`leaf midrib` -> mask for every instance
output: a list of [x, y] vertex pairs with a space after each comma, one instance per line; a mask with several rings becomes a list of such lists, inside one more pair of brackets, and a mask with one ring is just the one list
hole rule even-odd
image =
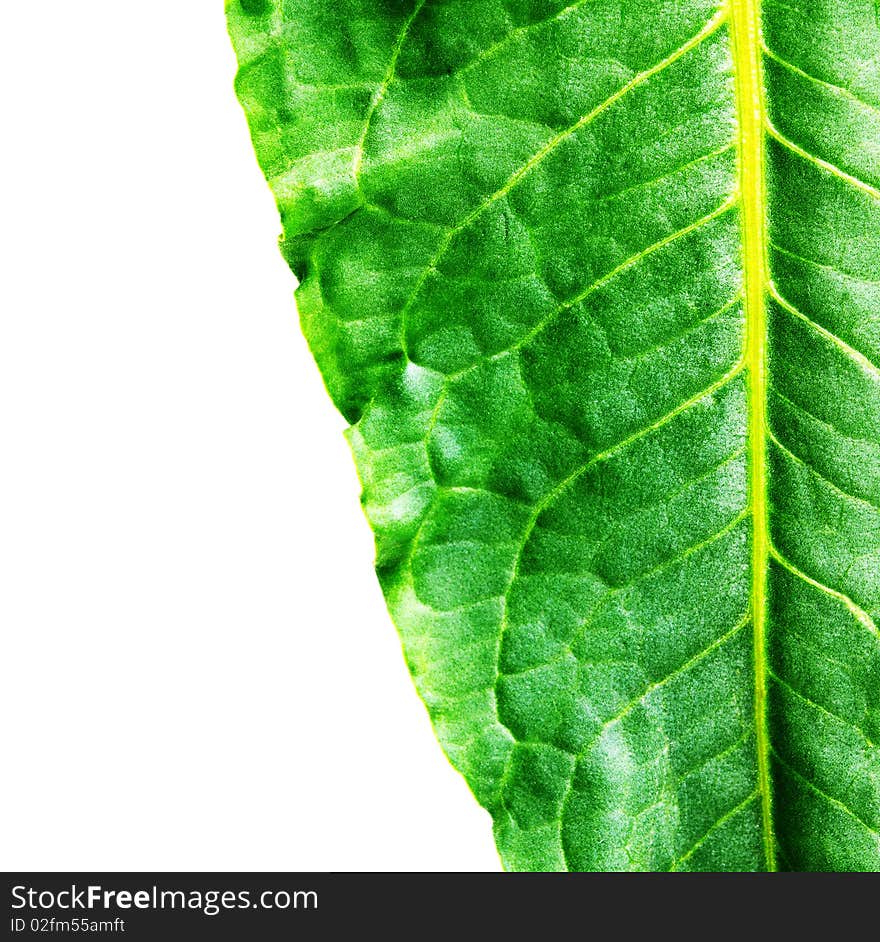
[[754, 649], [754, 700], [758, 778], [758, 788], [761, 798], [763, 843], [767, 870], [777, 871], [770, 782], [770, 742], [767, 717], [767, 585], [770, 551], [767, 490], [767, 332], [768, 246], [766, 212], [765, 137], [767, 122], [761, 62], [760, 0], [731, 0], [731, 27], [738, 134], [738, 170], [743, 248], [746, 333], [745, 359], [748, 378], [748, 400], [749, 503], [752, 515], [751, 591]]

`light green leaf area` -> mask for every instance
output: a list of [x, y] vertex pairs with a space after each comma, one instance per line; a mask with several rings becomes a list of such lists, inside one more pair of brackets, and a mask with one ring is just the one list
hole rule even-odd
[[261, 164], [281, 209], [284, 254], [300, 282], [297, 297], [303, 328], [331, 395], [347, 420], [377, 546], [378, 573], [413, 676], [447, 755], [491, 814], [502, 861], [509, 870], [880, 870], [880, 80], [880, 31], [874, 0], [288, 0], [226, 0], [229, 25], [241, 66], [236, 83]]

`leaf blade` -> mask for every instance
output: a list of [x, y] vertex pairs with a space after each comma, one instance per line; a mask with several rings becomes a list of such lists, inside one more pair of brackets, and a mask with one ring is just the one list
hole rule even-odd
[[[260, 161], [278, 198], [303, 326], [332, 396], [348, 419], [368, 517], [377, 535], [377, 570], [411, 670], [449, 757], [493, 816], [501, 857], [510, 869], [777, 869], [777, 864], [804, 869], [879, 869], [880, 768], [873, 732], [878, 719], [877, 579], [880, 386], [877, 379], [880, 218], [874, 214], [879, 153], [871, 149], [880, 71], [853, 39], [876, 27], [860, 0], [829, 0], [809, 18], [773, 2], [648, 4], [469, 2], [295, 2], [226, 5], [242, 68], [238, 82]], [[805, 675], [804, 663], [842, 665], [833, 685]], [[827, 121], [810, 123], [796, 105], [805, 85]]]

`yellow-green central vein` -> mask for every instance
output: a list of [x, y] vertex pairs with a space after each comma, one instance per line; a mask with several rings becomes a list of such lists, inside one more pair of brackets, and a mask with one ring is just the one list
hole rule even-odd
[[767, 288], [768, 282], [765, 159], [765, 114], [761, 60], [760, 0], [731, 0], [732, 32], [738, 124], [739, 171], [744, 267], [744, 289], [746, 320], [746, 358], [749, 394], [749, 490], [753, 524], [751, 568], [752, 578], [751, 603], [754, 633], [755, 710], [758, 780], [762, 812], [763, 836], [767, 870], [777, 870], [771, 802], [770, 773], [770, 748], [767, 724], [767, 677], [766, 656], [767, 574], [769, 558], [769, 539], [767, 509], [767, 427], [766, 406]]

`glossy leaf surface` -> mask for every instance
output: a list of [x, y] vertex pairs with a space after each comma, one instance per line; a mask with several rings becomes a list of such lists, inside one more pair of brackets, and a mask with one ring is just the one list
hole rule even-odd
[[332, 397], [347, 418], [377, 549], [377, 568], [410, 668], [448, 756], [492, 815], [504, 865], [523, 870], [880, 870], [880, 105], [880, 30], [873, 0], [418, 0], [229, 0], [226, 11], [241, 67], [237, 80], [259, 160], [277, 199], [303, 327]]

